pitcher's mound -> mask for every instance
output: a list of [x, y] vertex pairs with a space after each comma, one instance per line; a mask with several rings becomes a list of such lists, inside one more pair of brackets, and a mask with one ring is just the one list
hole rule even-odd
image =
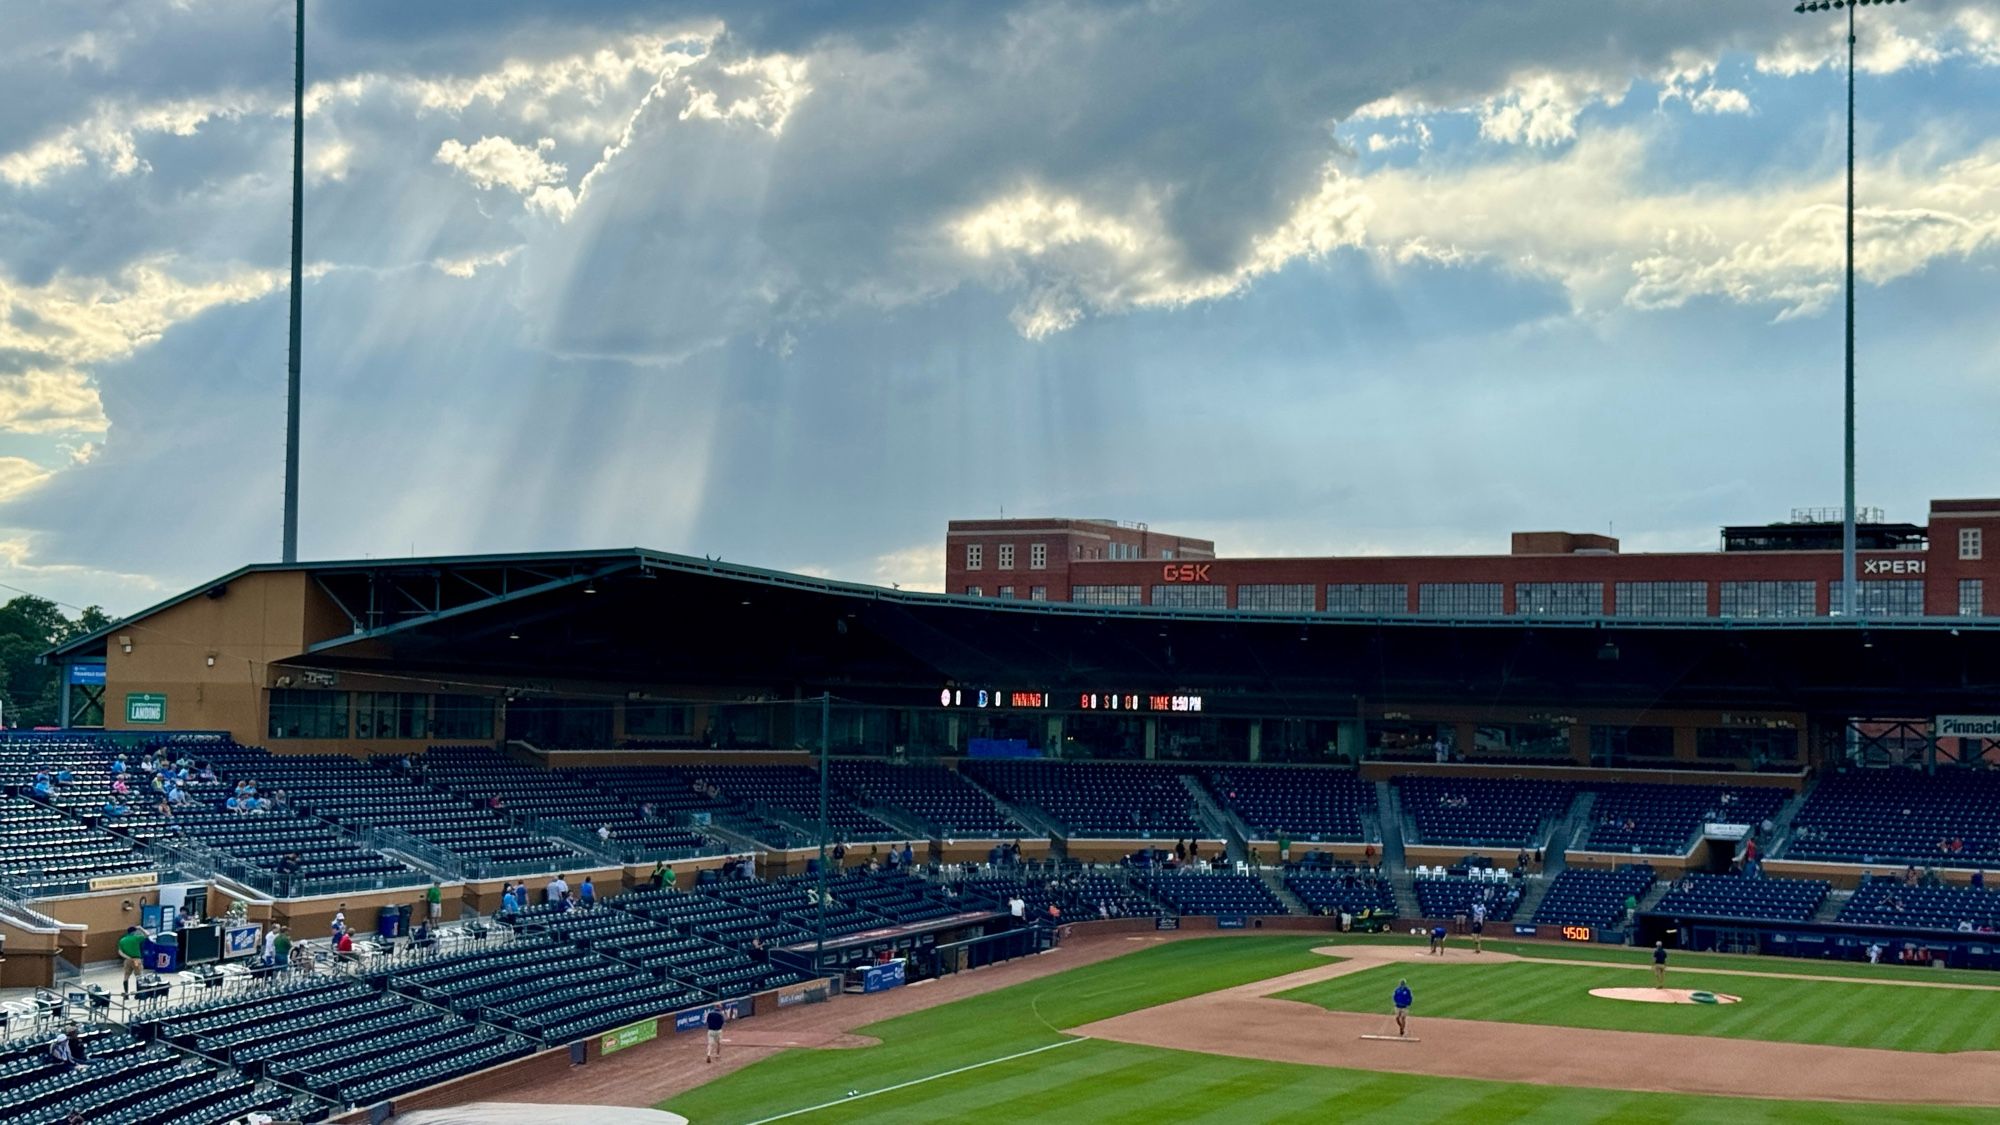
[[1693, 1004], [1731, 1004], [1740, 1002], [1741, 997], [1698, 990], [1659, 988], [1614, 987], [1591, 989], [1589, 995], [1615, 1000], [1654, 1003]]

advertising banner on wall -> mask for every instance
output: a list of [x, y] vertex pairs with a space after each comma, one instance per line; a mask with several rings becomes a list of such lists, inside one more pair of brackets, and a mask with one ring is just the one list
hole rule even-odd
[[863, 973], [863, 993], [873, 993], [900, 986], [906, 983], [905, 963], [900, 959], [886, 963], [872, 966]]

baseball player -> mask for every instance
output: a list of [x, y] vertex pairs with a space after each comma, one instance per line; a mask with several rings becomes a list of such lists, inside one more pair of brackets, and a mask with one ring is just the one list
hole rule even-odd
[[1653, 972], [1656, 988], [1664, 988], [1664, 984], [1668, 955], [1662, 942], [1656, 941], [1653, 953]]
[[1400, 980], [1393, 994], [1393, 1001], [1399, 1037], [1407, 1036], [1407, 1013], [1413, 1002], [1413, 995], [1406, 980]]
[[1430, 932], [1430, 953], [1442, 956], [1447, 933], [1446, 927], [1441, 923], [1434, 926]]
[[1476, 954], [1483, 952], [1483, 928], [1486, 917], [1486, 908], [1484, 903], [1475, 901], [1471, 907], [1471, 918], [1470, 927], [1474, 942]]

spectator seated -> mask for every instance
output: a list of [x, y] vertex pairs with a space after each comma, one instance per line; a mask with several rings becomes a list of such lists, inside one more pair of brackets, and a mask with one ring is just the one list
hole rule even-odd
[[1796, 817], [1782, 856], [1792, 859], [1950, 867], [2000, 867], [2000, 772], [1961, 772], [1928, 776], [1908, 771], [1860, 770], [1826, 777], [1813, 788]]
[[1484, 902], [1489, 922], [1511, 922], [1523, 895], [1522, 883], [1511, 878], [1502, 880], [1446, 876], [1413, 879], [1413, 885], [1422, 916], [1428, 918], [1453, 918], [1470, 915], [1473, 902]]
[[1550, 820], [1565, 815], [1577, 792], [1573, 782], [1515, 778], [1406, 776], [1395, 779], [1403, 809], [1415, 826], [1418, 844], [1476, 847], [1531, 848], [1544, 844]]
[[1654, 883], [1652, 866], [1640, 864], [1609, 871], [1570, 869], [1561, 872], [1549, 889], [1534, 916], [1534, 923], [1544, 925], [1588, 925], [1601, 928], [1614, 926], [1624, 918], [1626, 899], [1643, 897]]
[[1830, 883], [1820, 880], [1762, 878], [1697, 872], [1678, 880], [1654, 909], [1660, 913], [1698, 917], [1785, 920], [1808, 920], [1814, 915], [1830, 891]]
[[1839, 922], [1913, 929], [1985, 933], [2000, 931], [2000, 891], [1961, 886], [1908, 884], [1896, 879], [1877, 877], [1863, 883], [1840, 911]]
[[972, 909], [975, 905], [1004, 912], [1011, 897], [1021, 897], [1029, 916], [1046, 916], [1050, 905], [1060, 906], [1065, 919], [1071, 921], [1131, 917], [1155, 917], [1160, 911], [1157, 905], [1135, 889], [1121, 874], [1099, 871], [1074, 871], [1044, 878], [994, 874], [967, 877], [947, 887], [956, 890], [961, 909]]
[[1685, 855], [1704, 824], [1714, 821], [1755, 826], [1778, 813], [1791, 791], [1777, 786], [1720, 786], [1606, 783], [1597, 786], [1585, 850]]

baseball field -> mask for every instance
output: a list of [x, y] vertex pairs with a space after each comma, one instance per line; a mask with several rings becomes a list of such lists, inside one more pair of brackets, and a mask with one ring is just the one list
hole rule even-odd
[[[1677, 1122], [1993, 1121], [2000, 1100], [2000, 980], [1988, 974], [1743, 957], [1675, 955], [1667, 985], [1737, 999], [1735, 1003], [1644, 1003], [1593, 996], [1592, 989], [1652, 989], [1648, 951], [1491, 941], [1477, 954], [1455, 942], [1442, 957], [1400, 938], [1292, 934], [1156, 940], [1129, 937], [1130, 953], [854, 1029], [838, 1049], [786, 1049], [670, 1099], [662, 1106], [700, 1123], [988, 1121], [1030, 1117], [1078, 1122], [1387, 1120], [1401, 1124], [1449, 1119]], [[1407, 1042], [1396, 1040], [1389, 995], [1405, 979], [1415, 994]]]

